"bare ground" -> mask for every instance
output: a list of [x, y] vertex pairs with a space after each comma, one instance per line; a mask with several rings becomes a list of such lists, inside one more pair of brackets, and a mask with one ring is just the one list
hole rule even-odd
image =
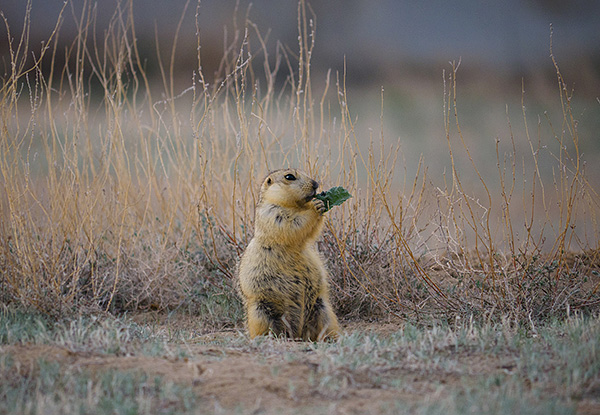
[[[360, 414], [388, 413], [399, 407], [414, 408], [433, 403], [484, 377], [510, 375], [517, 367], [514, 355], [490, 354], [467, 349], [458, 351], [451, 349], [437, 351], [442, 359], [451, 356], [451, 361], [440, 369], [440, 365], [417, 363], [409, 358], [387, 367], [338, 367], [334, 370], [325, 369], [332, 359], [318, 345], [267, 338], [256, 341], [249, 341], [239, 329], [200, 335], [193, 341], [177, 345], [186, 357], [177, 357], [175, 353], [166, 352], [160, 356], [149, 356], [136, 353], [109, 355], [84, 351], [78, 352], [54, 345], [9, 345], [0, 347], [0, 354], [12, 355], [18, 376], [32, 376], [40, 359], [59, 363], [66, 370], [87, 372], [93, 375], [106, 370], [137, 371], [191, 387], [205, 409], [223, 413], [233, 412], [262, 414], [313, 413]], [[587, 415], [600, 413], [600, 399], [596, 396], [587, 396], [578, 401], [576, 414]], [[394, 330], [398, 326], [362, 323], [346, 326], [346, 331], [370, 331], [383, 335]], [[336, 373], [330, 379], [324, 377], [332, 370]]]

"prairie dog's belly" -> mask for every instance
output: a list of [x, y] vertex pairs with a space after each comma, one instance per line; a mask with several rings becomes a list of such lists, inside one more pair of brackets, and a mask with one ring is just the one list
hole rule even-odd
[[320, 265], [312, 260], [312, 255], [303, 252], [297, 253], [286, 252], [279, 248], [267, 248], [252, 243], [247, 247], [247, 252], [242, 259], [242, 265], [247, 257], [253, 259], [248, 265], [240, 267], [249, 275], [240, 274], [240, 282], [242, 291], [245, 295], [258, 297], [267, 296], [271, 297], [275, 296], [280, 297], [303, 295], [303, 297], [312, 296], [321, 291], [322, 278]]

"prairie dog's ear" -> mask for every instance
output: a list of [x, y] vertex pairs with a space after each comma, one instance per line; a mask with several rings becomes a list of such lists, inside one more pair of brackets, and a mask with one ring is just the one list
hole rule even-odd
[[269, 177], [266, 182], [268, 184], [266, 185], [271, 185], [272, 183], [272, 179]]

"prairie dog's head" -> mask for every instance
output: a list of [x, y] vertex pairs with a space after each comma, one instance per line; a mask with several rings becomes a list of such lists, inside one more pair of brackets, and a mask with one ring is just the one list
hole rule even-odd
[[312, 199], [315, 195], [319, 184], [304, 173], [295, 169], [282, 169], [270, 172], [263, 182], [261, 188], [261, 202], [287, 207], [302, 206]]

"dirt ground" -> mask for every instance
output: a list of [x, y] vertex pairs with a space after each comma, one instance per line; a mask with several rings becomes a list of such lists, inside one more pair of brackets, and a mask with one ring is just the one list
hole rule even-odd
[[[501, 357], [473, 352], [462, 352], [452, 360], [458, 363], [444, 371], [431, 371], [421, 366], [415, 368], [409, 361], [387, 369], [379, 375], [388, 378], [402, 379], [402, 388], [389, 387], [373, 381], [373, 373], [356, 369], [344, 374], [337, 373], [337, 380], [344, 379], [340, 388], [322, 388], [323, 372], [318, 369], [327, 362], [320, 350], [306, 343], [267, 339], [259, 343], [242, 342], [244, 334], [237, 330], [205, 334], [184, 345], [185, 357], [163, 356], [150, 356], [138, 354], [108, 355], [73, 351], [54, 345], [11, 345], [0, 347], [0, 353], [13, 355], [16, 370], [22, 375], [31, 375], [40, 359], [56, 362], [71, 370], [80, 370], [93, 374], [112, 369], [138, 371], [191, 387], [206, 408], [213, 408], [216, 413], [234, 412], [264, 414], [321, 413], [352, 414], [374, 414], [392, 411], [400, 405], [415, 408], [442, 398], [470, 377], [476, 378], [480, 375], [505, 374], [515, 370], [514, 356]], [[583, 399], [577, 408], [577, 415], [600, 414], [600, 401]], [[349, 328], [353, 330], [375, 330], [383, 335], [394, 328], [379, 324], [375, 328], [363, 323]], [[314, 380], [320, 375], [321, 383]]]
[[[241, 351], [234, 348], [194, 345], [189, 346], [188, 357], [182, 359], [161, 357], [135, 356], [109, 356], [73, 352], [57, 346], [36, 345], [0, 346], [0, 352], [13, 355], [19, 375], [26, 375], [36, 370], [38, 359], [55, 362], [74, 370], [80, 369], [92, 373], [111, 369], [141, 371], [149, 375], [158, 375], [165, 379], [189, 386], [208, 404], [216, 409], [233, 410], [243, 408], [244, 413], [298, 413], [298, 409], [322, 408], [338, 413], [379, 413], [382, 405], [404, 399], [414, 402], [418, 398], [411, 394], [402, 395], [397, 391], [376, 389], [358, 384], [342, 396], [317, 393], [309, 380], [318, 366], [314, 354], [301, 344], [289, 342], [266, 356], [252, 351]], [[291, 361], [285, 357], [291, 353], [300, 358]]]

